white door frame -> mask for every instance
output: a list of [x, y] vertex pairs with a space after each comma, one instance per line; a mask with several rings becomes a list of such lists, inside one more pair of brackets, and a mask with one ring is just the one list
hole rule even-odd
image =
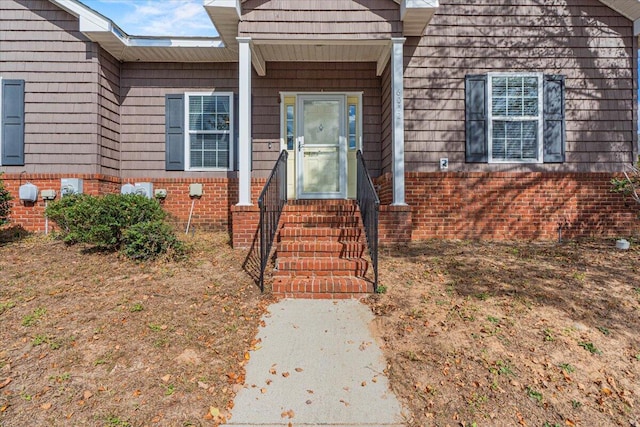
[[[346, 157], [347, 151], [346, 124], [346, 94], [334, 94], [320, 93], [315, 94], [305, 93], [296, 95], [297, 110], [296, 139], [296, 143], [294, 148], [296, 155], [296, 195], [298, 199], [342, 199], [346, 198], [347, 192], [347, 168]], [[340, 106], [339, 115], [339, 140], [336, 142], [339, 148], [338, 155], [339, 168], [338, 179], [338, 185], [339, 191], [335, 192], [326, 192], [306, 193], [303, 191], [304, 185], [304, 154], [305, 150], [304, 145], [304, 102], [310, 100], [319, 100], [338, 101]]]

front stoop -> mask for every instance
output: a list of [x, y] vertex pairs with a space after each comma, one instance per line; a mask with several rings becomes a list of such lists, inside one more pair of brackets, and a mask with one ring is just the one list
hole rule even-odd
[[358, 208], [355, 201], [347, 200], [307, 200], [289, 202], [282, 213], [275, 254], [276, 260], [272, 290], [274, 296], [292, 298], [331, 299], [360, 298], [373, 292], [373, 283], [367, 276], [370, 262], [366, 257], [366, 240]]

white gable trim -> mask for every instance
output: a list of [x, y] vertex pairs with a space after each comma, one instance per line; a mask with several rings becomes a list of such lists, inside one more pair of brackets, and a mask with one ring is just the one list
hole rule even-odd
[[[145, 53], [135, 51], [147, 48], [166, 50], [173, 48], [212, 49], [224, 48], [225, 44], [220, 37], [156, 37], [130, 36], [121, 29], [109, 19], [76, 0], [50, 0], [50, 2], [75, 16], [79, 19], [79, 30], [91, 40], [99, 44], [118, 60], [127, 60]], [[221, 0], [208, 0], [213, 3]], [[236, 0], [230, 0], [234, 2], [234, 8]]]

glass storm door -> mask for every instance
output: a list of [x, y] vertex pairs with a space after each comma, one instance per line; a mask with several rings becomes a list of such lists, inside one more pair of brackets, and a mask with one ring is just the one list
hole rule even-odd
[[346, 143], [344, 119], [345, 96], [319, 95], [305, 95], [299, 97], [297, 152], [297, 177], [298, 183], [297, 188], [298, 198], [346, 198]]

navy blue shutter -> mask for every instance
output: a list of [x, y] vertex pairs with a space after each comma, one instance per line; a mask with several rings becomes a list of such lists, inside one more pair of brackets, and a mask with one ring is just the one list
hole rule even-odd
[[544, 152], [543, 161], [546, 163], [561, 163], [565, 161], [565, 145], [566, 139], [565, 116], [565, 77], [561, 75], [544, 75], [544, 125], [543, 140]]
[[466, 162], [488, 162], [488, 127], [487, 122], [488, 118], [487, 109], [487, 75], [467, 75], [465, 78], [465, 108]]
[[0, 120], [2, 127], [2, 134], [1, 147], [2, 156], [0, 163], [4, 166], [24, 166], [24, 92], [25, 84], [24, 80], [1, 80], [2, 84], [1, 92], [2, 94], [2, 116]]
[[185, 131], [184, 108], [184, 94], [167, 94], [165, 98], [165, 137], [166, 147], [165, 151], [166, 171], [185, 171], [185, 144], [184, 135]]

